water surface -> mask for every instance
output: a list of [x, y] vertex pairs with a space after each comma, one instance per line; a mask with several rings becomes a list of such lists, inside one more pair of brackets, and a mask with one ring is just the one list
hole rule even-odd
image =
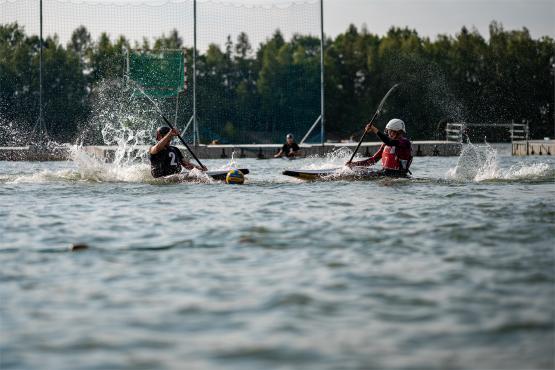
[[[413, 166], [414, 180], [342, 181], [305, 182], [279, 175], [285, 168], [324, 167], [338, 163], [337, 159], [269, 160], [238, 159], [240, 166], [252, 169], [246, 185], [233, 186], [201, 179], [191, 183], [168, 183], [151, 179], [143, 165], [103, 165], [80, 156], [75, 161], [54, 163], [0, 162], [0, 368], [5, 369], [254, 369], [269, 368], [292, 369], [553, 369], [554, 317], [555, 162], [549, 157], [514, 158], [488, 155], [471, 157], [466, 165], [458, 158], [416, 158]], [[90, 249], [80, 252], [68, 251], [73, 243], [86, 243]], [[226, 160], [205, 161], [210, 168], [222, 168]]]

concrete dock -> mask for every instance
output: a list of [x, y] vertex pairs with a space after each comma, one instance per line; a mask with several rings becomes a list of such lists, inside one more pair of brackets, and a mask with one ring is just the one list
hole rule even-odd
[[[271, 158], [283, 144], [226, 144], [228, 145], [199, 145], [192, 148], [200, 159], [231, 158], [232, 153], [237, 158]], [[28, 146], [26, 147], [0, 147], [0, 160], [9, 161], [41, 161], [66, 160], [70, 158], [67, 147], [61, 146], [53, 150], [42, 150]], [[413, 146], [413, 156], [458, 156], [462, 147], [459, 143], [440, 141], [414, 141]], [[300, 145], [304, 156], [323, 156], [341, 148], [355, 149], [357, 143], [326, 143], [322, 145]], [[113, 160], [117, 146], [84, 146], [83, 150], [95, 157], [109, 161]], [[364, 142], [358, 152], [364, 156], [370, 156], [382, 145], [378, 142]], [[136, 151], [147, 151], [149, 146], [137, 146]], [[187, 149], [178, 145], [185, 153]]]
[[[281, 148], [282, 144], [266, 144], [262, 145], [252, 144], [245, 144], [241, 145], [211, 145], [195, 147], [195, 151], [200, 158], [212, 159], [221, 158], [230, 158], [232, 153], [239, 158], [270, 158]], [[460, 144], [441, 141], [421, 141], [417, 142], [413, 142], [413, 154], [416, 156], [458, 156], [461, 148]], [[304, 156], [322, 156], [335, 151], [341, 148], [348, 148], [352, 150], [356, 148], [357, 143], [326, 143], [323, 145], [308, 145], [304, 144], [300, 146]], [[380, 147], [381, 143], [377, 142], [367, 142], [362, 144], [359, 153], [366, 156], [370, 156]]]
[[0, 147], [0, 161], [54, 161], [67, 160], [69, 157], [69, 153], [66, 147], [60, 146], [53, 149], [52, 148], [46, 149], [40, 149], [27, 146], [23, 146], [19, 147]]

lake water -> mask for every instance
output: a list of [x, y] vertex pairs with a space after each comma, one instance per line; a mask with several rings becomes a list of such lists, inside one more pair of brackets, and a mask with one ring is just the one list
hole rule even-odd
[[[322, 168], [341, 163], [346, 153], [325, 159], [303, 159], [298, 161], [238, 159], [239, 166], [252, 170], [245, 186], [206, 181], [176, 183], [152, 180], [147, 165], [131, 164], [104, 165], [75, 150], [73, 162], [0, 162], [0, 368], [7, 369], [412, 369], [550, 369], [554, 368], [555, 238], [555, 161], [549, 157], [515, 158], [497, 155], [490, 147], [473, 147], [460, 158], [423, 157], [414, 159], [412, 180], [340, 181], [305, 182], [279, 175], [286, 168]], [[226, 160], [205, 160], [210, 169], [224, 168]], [[71, 253], [69, 245], [85, 242], [89, 249]]]

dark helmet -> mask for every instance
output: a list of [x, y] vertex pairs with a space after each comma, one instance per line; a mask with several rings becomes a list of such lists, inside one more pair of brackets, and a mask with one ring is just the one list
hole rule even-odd
[[157, 129], [157, 134], [161, 136], [162, 137], [166, 136], [171, 130], [170, 128], [166, 126], [162, 126]]

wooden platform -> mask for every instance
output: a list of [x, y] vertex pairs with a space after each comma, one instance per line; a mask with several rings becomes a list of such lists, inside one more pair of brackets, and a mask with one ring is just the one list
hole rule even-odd
[[518, 156], [537, 155], [555, 155], [555, 140], [531, 140], [527, 141], [516, 141], [512, 143], [512, 155]]

